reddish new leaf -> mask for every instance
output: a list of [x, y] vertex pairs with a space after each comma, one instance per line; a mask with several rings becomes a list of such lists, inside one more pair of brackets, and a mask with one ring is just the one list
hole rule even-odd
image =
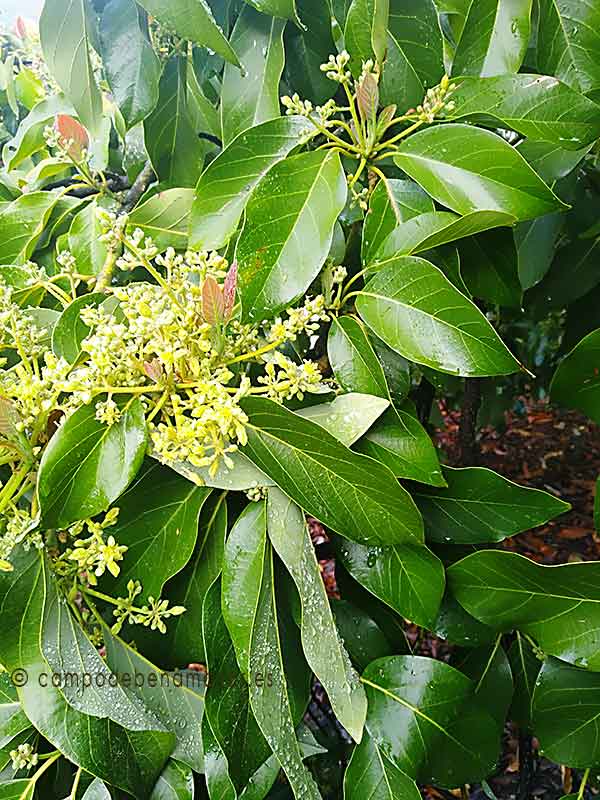
[[224, 315], [226, 322], [230, 319], [234, 309], [238, 272], [238, 268], [237, 261], [233, 261], [227, 274], [223, 285], [224, 303]]
[[59, 114], [56, 118], [55, 126], [61, 141], [61, 145], [67, 149], [69, 156], [75, 160], [81, 160], [84, 150], [89, 146], [89, 138], [86, 130], [79, 122], [69, 115], [63, 114]]
[[225, 303], [223, 291], [214, 278], [210, 276], [205, 279], [202, 289], [202, 311], [205, 321], [210, 324], [214, 324], [219, 321], [223, 320], [224, 314]]

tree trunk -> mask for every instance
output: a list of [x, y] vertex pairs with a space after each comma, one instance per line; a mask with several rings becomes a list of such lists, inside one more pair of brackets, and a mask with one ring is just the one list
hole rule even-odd
[[481, 402], [481, 383], [479, 378], [465, 378], [462, 408], [459, 431], [460, 466], [474, 466], [478, 464], [480, 455], [478, 443], [476, 439], [477, 429], [477, 418]]

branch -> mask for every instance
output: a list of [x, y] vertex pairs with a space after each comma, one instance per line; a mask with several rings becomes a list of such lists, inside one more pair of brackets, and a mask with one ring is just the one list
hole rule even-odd
[[122, 210], [129, 213], [135, 206], [148, 187], [156, 178], [153, 168], [149, 160], [136, 178], [133, 184], [129, 190], [122, 204]]

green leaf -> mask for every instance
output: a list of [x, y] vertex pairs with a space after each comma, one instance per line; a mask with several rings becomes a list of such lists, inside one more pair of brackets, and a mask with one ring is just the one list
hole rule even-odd
[[2, 156], [6, 169], [10, 171], [18, 167], [26, 159], [35, 153], [46, 148], [46, 142], [44, 136], [44, 128], [59, 114], [76, 115], [75, 110], [62, 94], [57, 94], [46, 98], [36, 104], [30, 112], [20, 123], [14, 137], [6, 142], [2, 152]]
[[83, 795], [81, 800], [111, 800], [111, 795], [105, 783], [96, 778], [92, 782], [88, 787]]
[[285, 24], [283, 20], [261, 14], [249, 6], [245, 6], [237, 19], [231, 38], [231, 42], [242, 64], [243, 72], [231, 65], [225, 65], [221, 94], [221, 123], [223, 144], [228, 145], [238, 134], [263, 122], [280, 116], [279, 85], [284, 63], [283, 34]]
[[323, 104], [335, 94], [336, 86], [320, 69], [320, 65], [327, 62], [330, 54], [336, 51], [332, 33], [332, 19], [329, 5], [321, 0], [298, 0], [298, 13], [303, 27], [290, 25], [286, 26], [284, 37], [285, 49], [285, 79], [291, 94], [298, 93], [301, 97], [310, 99], [314, 104]]
[[384, 61], [387, 45], [387, 33], [390, 5], [389, 0], [352, 0], [346, 18], [344, 33], [345, 46], [351, 57], [350, 66], [355, 78], [360, 75], [362, 62], [372, 59], [381, 65]]
[[211, 487], [233, 491], [244, 491], [262, 486], [274, 485], [273, 481], [253, 464], [248, 458], [239, 451], [235, 451], [228, 455], [234, 466], [230, 469], [224, 464], [220, 464], [215, 474], [211, 476], [209, 467], [197, 467], [189, 462], [170, 462], [169, 465], [172, 469], [198, 485]]
[[40, 41], [46, 64], [51, 74], [73, 105], [81, 122], [88, 130], [93, 138], [99, 136], [102, 122], [102, 96], [95, 77], [92, 62], [92, 43], [95, 36], [95, 19], [94, 12], [88, 0], [45, 0], [39, 23]]
[[[202, 773], [204, 761], [200, 726], [204, 708], [203, 696], [204, 690], [204, 677], [202, 673], [189, 671], [186, 675], [186, 681], [179, 673], [180, 683], [174, 674], [165, 673], [104, 627], [103, 632], [106, 649], [106, 660], [114, 674], [132, 676], [132, 690], [164, 726], [176, 736], [176, 744], [171, 756], [197, 771]], [[197, 684], [191, 689], [189, 677], [197, 678]]]
[[429, 197], [419, 186], [412, 181], [384, 178], [378, 183], [370, 197], [368, 210], [363, 228], [361, 256], [364, 264], [369, 264], [385, 239], [392, 231], [408, 220], [419, 215], [434, 211], [433, 201]]
[[187, 188], [171, 188], [157, 193], [139, 205], [128, 216], [128, 230], [139, 228], [144, 231], [145, 235], [151, 237], [155, 246], [162, 250], [172, 246], [179, 250], [183, 250], [187, 247], [189, 222], [190, 214], [195, 194], [193, 189]]
[[48, 528], [65, 528], [79, 520], [91, 517], [107, 509], [127, 487], [135, 476], [142, 462], [148, 438], [142, 405], [136, 398], [123, 413], [120, 420], [110, 427], [96, 420], [94, 405], [83, 406], [64, 421], [45, 448], [39, 468], [37, 487], [42, 525]]
[[357, 447], [359, 451], [385, 464], [397, 478], [409, 479], [436, 486], [445, 486], [446, 482], [442, 474], [436, 450], [428, 434], [416, 417], [416, 410], [412, 401], [406, 400], [401, 407], [389, 409], [379, 418], [358, 443]]
[[194, 779], [192, 771], [190, 767], [171, 759], [159, 777], [151, 793], [149, 800], [193, 800], [194, 796]]
[[531, 29], [532, 0], [517, 0], [507, 3], [502, 0], [472, 0], [467, 15], [459, 42], [455, 54], [452, 69], [452, 75], [478, 75], [485, 77], [518, 72], [527, 51]]
[[545, 315], [549, 309], [562, 308], [585, 295], [600, 283], [600, 274], [597, 267], [600, 248], [600, 238], [596, 239], [586, 239], [572, 242], [556, 251], [549, 271], [542, 282], [537, 285], [527, 296], [527, 305], [535, 307], [541, 315]]
[[337, 382], [347, 392], [360, 392], [385, 398], [389, 398], [389, 391], [383, 369], [374, 351], [360, 322], [351, 316], [333, 317], [327, 341], [328, 358]]
[[390, 0], [387, 48], [386, 60], [381, 82], [381, 105], [395, 104], [402, 110], [415, 107], [422, 102], [428, 88], [435, 86], [444, 75], [443, 43], [437, 10], [432, 0], [422, 0], [416, 5], [408, 0]]
[[389, 401], [372, 395], [351, 392], [337, 397], [332, 401], [304, 408], [297, 411], [298, 415], [317, 423], [323, 427], [345, 445], [349, 447], [368, 431], [389, 405]]
[[90, 328], [81, 321], [80, 316], [82, 309], [91, 306], [98, 306], [107, 300], [106, 294], [98, 292], [82, 295], [68, 305], [60, 315], [52, 331], [52, 349], [55, 355], [66, 360], [69, 364], [75, 364], [81, 354], [81, 344], [90, 332]]
[[392, 402], [397, 406], [401, 405], [411, 389], [411, 381], [410, 366], [409, 362], [396, 352], [390, 348], [378, 337], [370, 333], [369, 340], [376, 354], [378, 360], [383, 370]]
[[445, 580], [443, 564], [425, 547], [398, 546], [390, 547], [368, 547], [351, 542], [339, 540], [337, 551], [345, 567], [358, 582], [387, 605], [403, 617], [421, 626], [430, 627], [437, 615], [444, 592]]
[[511, 645], [508, 652], [514, 683], [514, 692], [509, 717], [518, 725], [532, 730], [532, 702], [535, 686], [542, 664], [540, 657], [535, 651], [530, 642], [517, 632], [516, 638]]
[[267, 523], [269, 538], [277, 554], [285, 565], [294, 581], [300, 597], [302, 607], [301, 628], [302, 645], [308, 664], [324, 688], [336, 717], [354, 739], [360, 742], [367, 710], [365, 694], [337, 632], [329, 602], [303, 512], [279, 490], [269, 489]]
[[431, 127], [416, 133], [400, 145], [400, 151], [394, 158], [395, 163], [415, 180], [436, 200], [456, 212], [463, 215], [480, 210], [493, 210], [511, 215], [521, 221], [566, 208], [562, 202], [539, 177], [516, 150], [495, 133], [463, 124], [448, 124]]
[[237, 520], [226, 541], [222, 580], [222, 613], [234, 646], [239, 667], [247, 682], [251, 683], [250, 654], [252, 637], [258, 611], [259, 596], [263, 575], [266, 541], [266, 502], [260, 501], [247, 506]]
[[465, 647], [480, 647], [488, 644], [494, 640], [495, 633], [494, 629], [484, 625], [469, 614], [456, 600], [447, 587], [437, 618], [432, 626], [432, 631], [438, 636], [453, 644]]
[[261, 320], [277, 313], [305, 292], [322, 267], [329, 252], [333, 236], [334, 225], [346, 202], [347, 186], [339, 155], [335, 152], [318, 151], [290, 157], [275, 164], [264, 178], [259, 182], [249, 200], [246, 209], [246, 222], [236, 246], [243, 314], [246, 320]]
[[388, 345], [409, 360], [446, 373], [467, 376], [510, 374], [518, 370], [518, 364], [487, 320], [475, 305], [455, 288], [439, 269], [426, 260], [415, 257], [400, 257], [391, 262], [374, 277], [358, 295], [356, 307], [363, 321]]
[[569, 510], [569, 504], [541, 490], [521, 486], [486, 468], [470, 467], [459, 469], [445, 467], [443, 471], [448, 485], [445, 489], [419, 487], [414, 496], [425, 521], [427, 537], [432, 541], [470, 544], [501, 541], [506, 538], [544, 524], [555, 517]]
[[573, 667], [553, 658], [548, 658], [544, 662], [536, 683], [533, 700], [533, 721], [543, 754], [551, 760], [581, 768], [598, 763], [600, 748], [596, 734], [598, 716], [600, 712], [600, 675]]
[[[166, 64], [160, 79], [158, 103], [153, 111], [144, 121], [144, 135], [147, 152], [152, 165], [162, 184], [171, 187], [194, 187], [202, 170], [204, 158], [203, 147], [193, 127], [187, 104], [186, 76], [187, 62], [184, 56], [174, 56]], [[196, 0], [199, 4], [203, 0]]]
[[531, 221], [520, 223], [514, 228], [514, 236], [517, 249], [519, 278], [521, 285], [524, 290], [530, 289], [542, 280], [550, 268], [556, 251], [556, 244], [560, 233], [564, 226], [565, 218], [561, 213], [549, 214]]
[[[147, 797], [173, 746], [175, 740], [135, 698], [112, 682], [111, 674], [80, 628], [71, 621], [65, 608], [59, 601], [53, 578], [38, 551], [32, 549], [28, 552], [12, 551], [13, 572], [0, 574], [0, 594], [7, 631], [0, 643], [0, 661], [10, 670], [25, 669], [29, 680], [17, 691], [24, 711], [38, 731], [76, 765], [143, 800]], [[65, 674], [65, 671], [83, 680], [82, 673], [107, 679], [101, 691], [90, 686], [84, 691], [74, 686], [75, 680], [65, 680], [60, 688], [53, 685], [50, 679], [53, 673]], [[120, 719], [120, 725], [113, 720], [117, 715]], [[84, 713], [77, 707], [86, 707]], [[114, 703], [115, 692], [119, 699]]]
[[422, 539], [421, 519], [409, 495], [397, 482], [389, 470], [374, 460], [350, 451], [321, 427], [264, 398], [246, 398], [241, 405], [249, 417], [248, 442], [243, 451], [256, 465], [270, 476], [285, 493], [305, 510], [342, 535], [367, 544], [421, 543]]
[[336, 625], [345, 647], [352, 661], [358, 669], [363, 670], [375, 658], [391, 655], [395, 652], [398, 652], [398, 648], [391, 645], [378, 623], [364, 610], [348, 600], [330, 600]]
[[201, 250], [218, 249], [226, 244], [235, 232], [252, 191], [272, 167], [302, 143], [302, 137], [312, 132], [304, 117], [294, 116], [280, 118], [261, 124], [254, 129], [241, 134], [211, 162], [201, 177], [196, 188], [196, 199], [192, 207], [190, 226], [190, 247]]
[[584, 94], [600, 87], [600, 11], [595, 4], [582, 2], [578, 0], [540, 0], [540, 6], [537, 53], [539, 70], [553, 75]]
[[577, 149], [567, 149], [567, 142], [559, 145], [554, 142], [536, 141], [532, 139], [527, 139], [520, 142], [517, 146], [518, 150], [543, 180], [549, 184], [569, 176], [590, 150], [590, 145]]
[[519, 279], [518, 268], [518, 256], [512, 229], [498, 228], [463, 240], [459, 245], [461, 275], [472, 296], [500, 306], [521, 308], [522, 290]]
[[236, 791], [241, 792], [255, 772], [271, 756], [271, 751], [260, 730], [249, 706], [249, 689], [245, 679], [239, 670], [234, 649], [221, 613], [221, 585], [217, 580], [206, 595], [203, 607], [203, 634], [209, 674], [209, 682], [206, 693], [202, 732], [205, 754], [205, 770], [211, 794], [218, 789], [218, 797], [222, 796], [230, 800], [236, 800]]
[[0, 262], [4, 264], [22, 264], [29, 260], [37, 243], [41, 236], [58, 199], [57, 193], [41, 191], [23, 195], [0, 209]]
[[108, 83], [128, 129], [142, 121], [155, 107], [159, 97], [160, 61], [151, 44], [148, 33], [146, 16], [142, 17], [134, 0], [111, 0], [104, 8], [100, 20], [101, 53]]
[[360, 744], [354, 750], [344, 776], [344, 800], [362, 800], [367, 797], [371, 800], [420, 800], [421, 795], [414, 781], [392, 763], [369, 735], [365, 734]]
[[496, 630], [508, 630], [515, 628], [533, 637], [544, 652], [592, 670], [600, 670], [599, 641], [597, 622], [600, 612], [600, 595], [598, 588], [598, 563], [574, 563], [553, 567], [539, 565], [518, 554], [503, 551], [485, 550], [468, 556], [449, 568], [448, 577], [451, 589], [458, 600], [470, 614]]
[[206, 47], [218, 54], [231, 63], [239, 66], [239, 62], [234, 51], [215, 21], [212, 11], [206, 0], [172, 0], [167, 4], [159, 0], [142, 0], [139, 4], [162, 24], [184, 39], [190, 40]]
[[529, 139], [554, 143], [569, 150], [577, 150], [593, 143], [600, 135], [600, 122], [597, 104], [552, 77], [529, 74], [520, 74], [483, 78], [461, 78], [457, 90], [451, 95], [456, 107], [444, 113], [447, 119], [468, 119], [495, 127], [501, 126], [513, 129]]
[[273, 16], [297, 21], [296, 0], [245, 0], [252, 5], [260, 12]]
[[69, 249], [76, 260], [77, 272], [87, 275], [97, 275], [101, 272], [106, 260], [109, 250], [108, 246], [101, 238], [104, 232], [97, 213], [98, 206], [95, 200], [83, 207], [73, 218], [68, 234], [68, 241]]
[[491, 211], [476, 211], [464, 216], [459, 216], [450, 212], [434, 211], [414, 217], [395, 229], [384, 239], [372, 260], [371, 268], [377, 269], [399, 256], [426, 252], [443, 245], [499, 226], [512, 225], [516, 221], [515, 217], [503, 212]]
[[224, 493], [218, 496], [213, 494], [202, 507], [199, 523], [199, 532], [194, 551], [186, 566], [169, 581], [163, 594], [168, 597], [171, 605], [182, 605], [187, 609], [186, 613], [171, 619], [168, 625], [166, 638], [169, 657], [172, 664], [205, 663], [206, 659], [202, 634], [202, 610], [204, 599], [210, 587], [220, 575], [223, 562], [224, 546], [227, 529], [227, 508]]
[[474, 703], [475, 683], [457, 670], [442, 662], [418, 656], [395, 656], [374, 661], [366, 669], [362, 679], [366, 688], [369, 705], [367, 728], [375, 743], [395, 765], [409, 776], [425, 783], [429, 782], [451, 787], [486, 777], [493, 769], [499, 748], [499, 741], [493, 720], [487, 711]]
[[19, 702], [17, 692], [11, 678], [7, 673], [0, 673], [0, 749], [4, 750], [14, 739], [25, 731], [31, 729], [31, 723], [24, 713]]
[[193, 552], [198, 533], [198, 521], [201, 509], [211, 490], [195, 485], [168, 468], [149, 460], [139, 472], [135, 480], [118, 500], [119, 515], [116, 524], [109, 529], [119, 544], [128, 548], [120, 565], [122, 569], [117, 577], [107, 576], [105, 584], [115, 596], [127, 596], [127, 584], [130, 579], [141, 581], [145, 596], [159, 597], [166, 581], [181, 570], [188, 562]]
[[513, 679], [510, 663], [507, 655], [501, 645], [501, 636], [497, 636], [494, 646], [490, 648], [482, 648], [470, 649], [460, 654], [452, 664], [475, 682], [475, 700], [483, 706], [496, 721], [498, 733], [502, 734], [506, 721], [506, 717], [513, 695]]
[[251, 708], [259, 726], [274, 754], [282, 766], [295, 797], [307, 798], [311, 800], [321, 800], [321, 795], [310, 773], [304, 766], [294, 728], [291, 700], [284, 667], [278, 608], [276, 598], [273, 569], [273, 553], [271, 545], [266, 544], [259, 595], [256, 599], [256, 611], [252, 627], [248, 661], [249, 673], [252, 678], [249, 683]]
[[600, 376], [598, 372], [598, 355], [600, 351], [600, 328], [589, 334], [576, 345], [561, 362], [553, 377], [550, 390], [553, 401], [570, 408], [577, 408], [585, 413], [596, 422], [600, 422]]

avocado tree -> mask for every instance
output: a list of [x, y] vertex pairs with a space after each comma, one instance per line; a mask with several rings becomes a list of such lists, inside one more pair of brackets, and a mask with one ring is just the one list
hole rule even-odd
[[[596, 0], [164, 0], [46, 0], [37, 31], [21, 22], [1, 39], [0, 303], [0, 799], [97, 798], [259, 800], [269, 797], [418, 800], [423, 784], [445, 791], [484, 781], [495, 772], [507, 719], [537, 737], [547, 758], [582, 771], [580, 798], [600, 761], [600, 564], [542, 566], [500, 547], [503, 540], [561, 515], [569, 504], [476, 465], [477, 410], [528, 385], [600, 421], [599, 269], [600, 5]], [[316, 683], [337, 721], [343, 774], [332, 791], [314, 766], [332, 744], [302, 721]], [[462, 465], [446, 467], [432, 440], [437, 396], [462, 404]], [[404, 636], [407, 621], [450, 642], [450, 660], [415, 655]], [[310, 529], [319, 520], [336, 564], [337, 591], [327, 593]]]

